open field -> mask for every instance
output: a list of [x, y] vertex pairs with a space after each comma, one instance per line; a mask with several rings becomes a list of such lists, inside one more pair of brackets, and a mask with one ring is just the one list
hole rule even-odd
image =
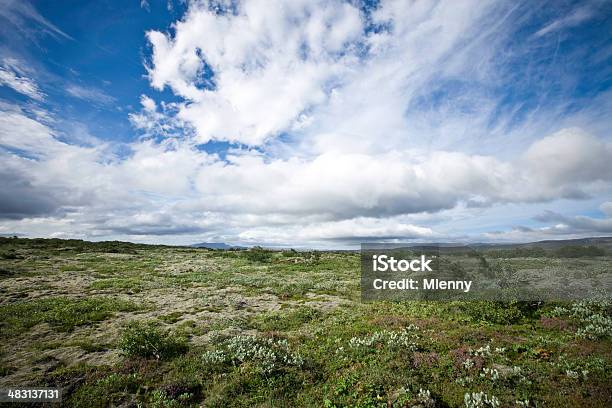
[[[141, 406], [164, 407], [197, 406], [429, 407], [542, 406], [612, 406], [612, 331], [611, 304], [605, 301], [562, 304], [463, 302], [360, 303], [358, 254], [349, 252], [309, 252], [250, 250], [228, 251], [115, 243], [89, 243], [80, 241], [4, 239], [0, 240], [0, 387], [33, 385], [63, 387], [65, 406]], [[608, 269], [612, 263], [609, 251], [589, 257], [555, 257], [543, 250], [514, 254], [504, 260], [519, 269], [537, 262], [581, 273], [585, 263]], [[489, 254], [497, 259], [505, 256], [502, 249]]]

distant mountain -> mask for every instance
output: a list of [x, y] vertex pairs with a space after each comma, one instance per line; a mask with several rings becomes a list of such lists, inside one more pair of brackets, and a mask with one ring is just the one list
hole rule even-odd
[[211, 243], [203, 242], [205, 243], [200, 243], [192, 244], [191, 247], [199, 248], [218, 249], [246, 249], [246, 247], [239, 246], [229, 245], [225, 243]]

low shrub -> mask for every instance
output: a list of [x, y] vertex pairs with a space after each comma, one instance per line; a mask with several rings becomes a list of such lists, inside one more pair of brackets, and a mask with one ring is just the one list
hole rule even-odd
[[568, 307], [557, 307], [549, 313], [550, 317], [567, 317], [573, 320], [579, 327], [576, 336], [580, 338], [585, 338], [593, 340], [612, 336], [612, 302], [609, 297], [597, 300], [588, 300], [574, 303]]
[[256, 367], [258, 371], [265, 375], [268, 375], [282, 371], [288, 367], [301, 367], [304, 362], [301, 356], [297, 353], [291, 351], [287, 340], [283, 339], [261, 338], [254, 336], [239, 335], [228, 339], [224, 341], [220, 344], [220, 348], [204, 353], [203, 360], [206, 364], [215, 365], [222, 365], [228, 363], [234, 366], [239, 366], [245, 364], [250, 364]]
[[254, 247], [245, 252], [246, 259], [253, 262], [265, 263], [269, 262], [272, 257], [273, 252], [260, 247]]
[[382, 330], [363, 337], [354, 337], [349, 340], [348, 346], [354, 349], [377, 350], [385, 348], [390, 349], [415, 351], [417, 348], [416, 340], [418, 340], [417, 327], [411, 324], [410, 326], [400, 331], [396, 331]]
[[157, 359], [165, 359], [177, 356], [186, 352], [188, 348], [186, 339], [171, 333], [162, 330], [152, 323], [133, 322], [128, 325], [119, 342], [119, 346], [128, 357], [141, 357], [148, 358], [153, 357]]

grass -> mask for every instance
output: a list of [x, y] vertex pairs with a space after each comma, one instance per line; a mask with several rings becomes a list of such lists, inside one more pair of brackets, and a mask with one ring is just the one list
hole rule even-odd
[[[501, 406], [612, 406], [611, 307], [609, 301], [547, 304], [484, 302], [359, 302], [359, 258], [356, 253], [249, 250], [226, 251], [114, 243], [90, 243], [81, 241], [5, 239], [0, 241], [0, 269], [11, 273], [0, 273], [0, 386], [32, 384], [64, 387], [64, 406], [239, 407], [467, 407], [498, 400]], [[512, 252], [479, 253], [459, 260], [493, 266], [502, 259], [518, 271], [536, 265], [552, 270], [564, 267], [581, 276], [594, 276], [610, 268], [610, 257], [571, 248], [562, 260], [553, 251], [532, 249]]]
[[133, 311], [138, 308], [133, 302], [107, 297], [81, 298], [54, 297], [28, 301], [18, 302], [0, 306], [0, 320], [3, 324], [2, 337], [11, 337], [24, 332], [40, 323], [47, 323], [57, 330], [62, 331], [70, 331], [78, 326], [89, 325], [112, 317], [115, 312], [124, 312]]
[[111, 292], [123, 292], [128, 291], [139, 292], [146, 288], [147, 284], [148, 283], [139, 278], [112, 278], [110, 279], [100, 279], [96, 281], [89, 286], [89, 289], [110, 291]]

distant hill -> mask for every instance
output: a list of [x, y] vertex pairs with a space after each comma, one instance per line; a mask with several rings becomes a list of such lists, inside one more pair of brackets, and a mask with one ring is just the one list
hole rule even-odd
[[612, 249], [612, 237], [592, 237], [588, 238], [573, 239], [557, 240], [547, 240], [528, 243], [504, 244], [486, 244], [482, 243], [468, 245], [474, 247], [506, 248], [510, 249], [515, 248], [523, 248], [538, 247], [546, 249], [556, 249], [567, 246], [594, 246], [606, 249]]
[[246, 247], [239, 246], [229, 245], [225, 243], [211, 243], [203, 242], [205, 243], [200, 243], [192, 244], [191, 247], [199, 248], [218, 249], [246, 249]]
[[[454, 249], [459, 251], [466, 248], [485, 249], [498, 249], [539, 248], [553, 250], [569, 246], [593, 246], [604, 249], [612, 250], [612, 237], [592, 237], [588, 238], [555, 240], [547, 240], [524, 243], [444, 243], [444, 242], [430, 243], [398, 244], [398, 247], [415, 248], [426, 248], [437, 247], [444, 248], [448, 251]], [[379, 244], [384, 246], [385, 244]]]

